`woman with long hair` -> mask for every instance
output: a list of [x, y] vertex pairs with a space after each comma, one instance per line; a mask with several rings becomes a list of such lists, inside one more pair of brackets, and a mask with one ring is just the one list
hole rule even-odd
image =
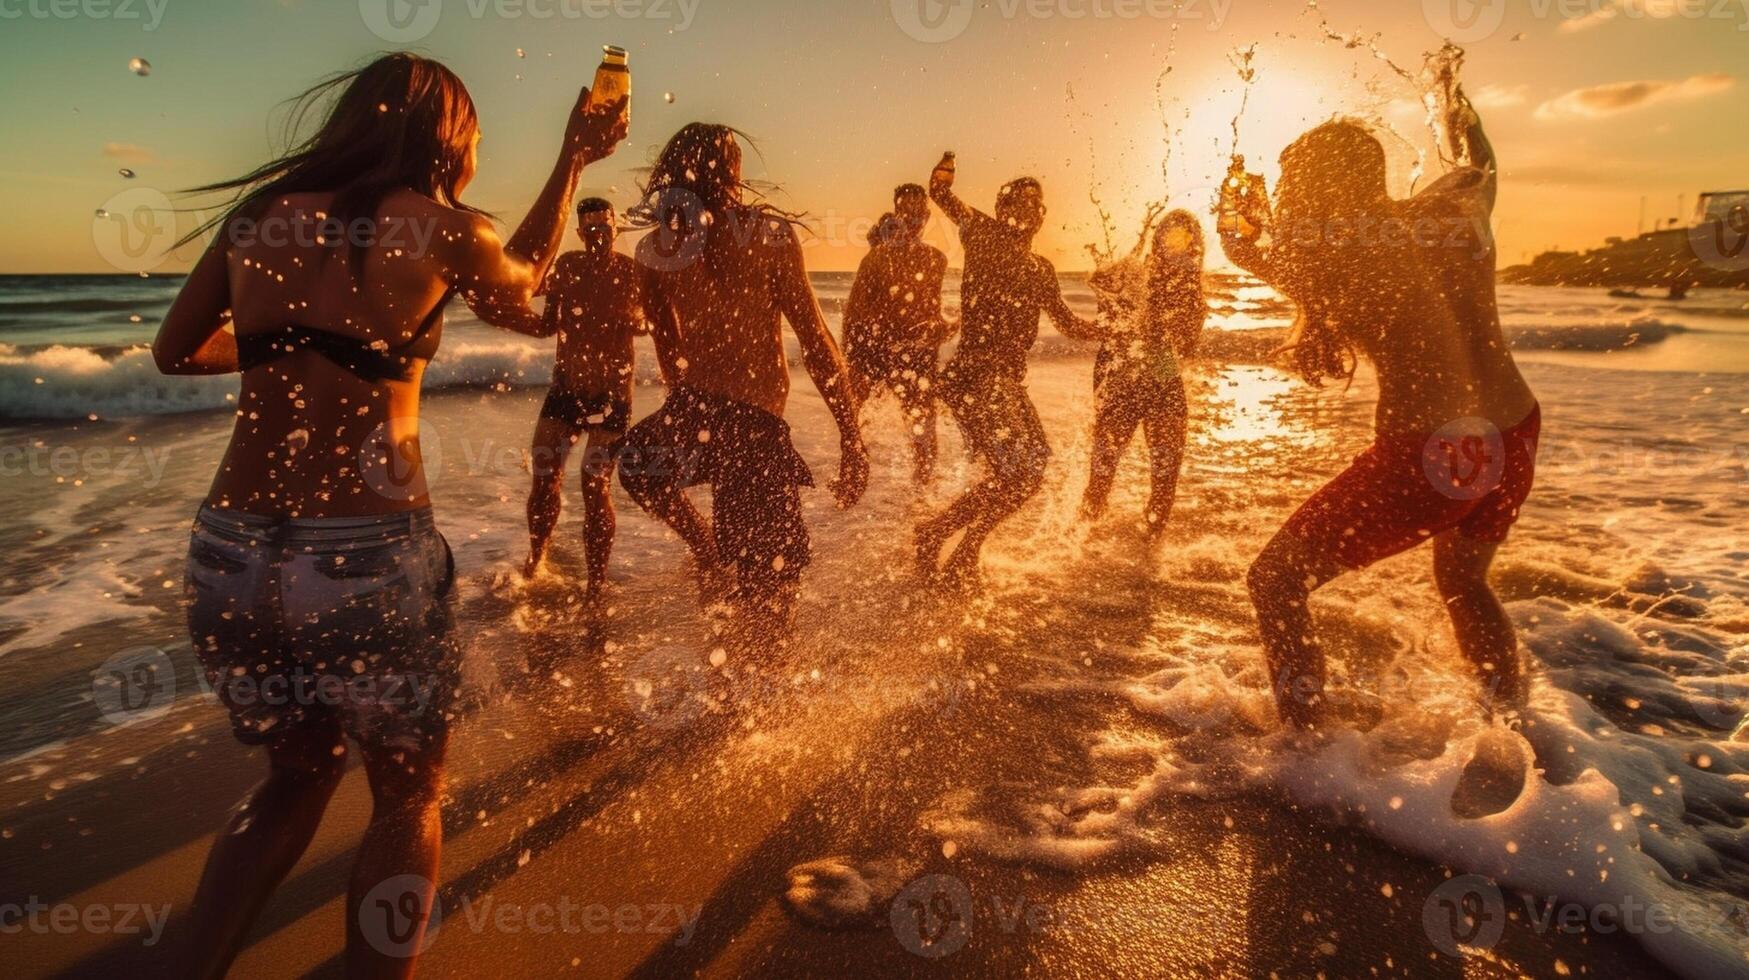
[[[1283, 291], [1300, 309], [1288, 353], [1305, 380], [1351, 379], [1362, 358], [1375, 368], [1379, 389], [1373, 445], [1290, 517], [1251, 567], [1248, 580], [1283, 720], [1303, 728], [1327, 722], [1324, 658], [1313, 634], [1308, 605], [1310, 593], [1335, 577], [1431, 541], [1436, 585], [1452, 619], [1458, 645], [1484, 687], [1483, 707], [1511, 711], [1525, 700], [1527, 685], [1511, 621], [1488, 583], [1488, 570], [1532, 489], [1541, 416], [1537, 401], [1516, 367], [1501, 330], [1495, 295], [1495, 248], [1489, 229], [1498, 169], [1478, 118], [1459, 88], [1447, 106], [1454, 158], [1462, 165], [1407, 201], [1392, 200], [1387, 189], [1385, 152], [1377, 138], [1357, 122], [1336, 121], [1311, 130], [1283, 152], [1273, 218], [1259, 199], [1240, 198], [1239, 190], [1262, 183], [1232, 179], [1224, 208], [1244, 219], [1221, 225], [1228, 258]], [[1258, 241], [1266, 227], [1272, 240], [1266, 249]]]
[[438, 872], [443, 761], [461, 651], [452, 637], [454, 561], [433, 520], [419, 448], [420, 383], [441, 338], [443, 308], [457, 292], [485, 322], [526, 331], [539, 321], [526, 307], [559, 247], [571, 195], [583, 167], [608, 155], [626, 131], [618, 106], [585, 112], [587, 91], [566, 118], [562, 151], [526, 219], [507, 243], [461, 197], [475, 173], [480, 125], [461, 79], [436, 61], [398, 52], [321, 83], [296, 99], [290, 125], [294, 140], [308, 114], [321, 112], [321, 124], [284, 154], [243, 176], [198, 189], [235, 195], [223, 214], [201, 229], [216, 233], [166, 316], [152, 349], [165, 374], [242, 374], [234, 430], [215, 481], [194, 525], [188, 564], [189, 623], [194, 646], [241, 742], [266, 748], [270, 774], [239, 805], [214, 845], [194, 901], [183, 973], [222, 976], [275, 888], [303, 854], [344, 771], [348, 737], [359, 746], [375, 805], [351, 874], [345, 963], [349, 975], [407, 975], [419, 950]]
[[[707, 602], [722, 592], [737, 615], [738, 641], [764, 643], [781, 639], [790, 627], [800, 574], [811, 558], [809, 535], [802, 516], [799, 488], [814, 485], [809, 467], [794, 447], [784, 415], [791, 379], [780, 326], [787, 320], [798, 341], [806, 369], [837, 423], [841, 452], [839, 477], [833, 486], [840, 507], [860, 499], [869, 470], [849, 374], [808, 279], [794, 217], [758, 201], [742, 177], [742, 151], [736, 131], [725, 126], [693, 122], [680, 130], [661, 151], [651, 171], [642, 203], [628, 212], [635, 225], [652, 230], [638, 245], [636, 256], [644, 271], [643, 295], [669, 394], [661, 408], [628, 432], [622, 455], [621, 482], [638, 504], [671, 526], [690, 548]], [[684, 493], [700, 483], [712, 486], [712, 517], [707, 522]]]
[[1204, 241], [1199, 220], [1187, 210], [1173, 210], [1152, 228], [1149, 253], [1138, 270], [1133, 258], [1103, 270], [1093, 276], [1093, 287], [1110, 297], [1117, 313], [1100, 345], [1095, 367], [1096, 414], [1090, 478], [1082, 502], [1083, 519], [1096, 519], [1104, 512], [1122, 454], [1138, 427], [1142, 429], [1150, 452], [1150, 494], [1144, 518], [1151, 536], [1163, 532], [1175, 499], [1187, 431], [1187, 401], [1178, 358], [1193, 354], [1208, 315], [1203, 280]]

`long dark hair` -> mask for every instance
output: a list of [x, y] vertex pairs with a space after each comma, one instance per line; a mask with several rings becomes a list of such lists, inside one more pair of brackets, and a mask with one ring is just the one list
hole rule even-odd
[[[1183, 356], [1192, 355], [1199, 340], [1208, 312], [1204, 279], [1205, 238], [1200, 220], [1188, 210], [1177, 209], [1168, 213], [1152, 231], [1152, 249], [1146, 265], [1147, 301], [1148, 317], [1163, 325], [1176, 352]], [[1174, 230], [1183, 230], [1187, 235], [1188, 243], [1181, 261], [1168, 264], [1158, 261], [1162, 237]]]
[[1284, 350], [1303, 379], [1316, 386], [1328, 377], [1351, 380], [1359, 363], [1355, 345], [1344, 329], [1345, 309], [1359, 305], [1371, 288], [1364, 279], [1382, 266], [1366, 254], [1381, 248], [1378, 241], [1354, 240], [1363, 228], [1391, 218], [1384, 147], [1363, 124], [1340, 118], [1307, 132], [1284, 151], [1273, 230], [1274, 249], [1285, 274], [1285, 291], [1299, 308], [1299, 315]]
[[[676, 251], [702, 250], [713, 272], [719, 271], [726, 244], [748, 247], [755, 235], [793, 234], [793, 226], [802, 224], [802, 216], [778, 208], [763, 200], [763, 195], [744, 178], [742, 141], [752, 145], [749, 136], [727, 125], [693, 122], [680, 129], [661, 150], [642, 188], [642, 200], [625, 212], [631, 229], [657, 229]], [[733, 236], [728, 242], [711, 231], [725, 229]]]
[[[364, 67], [332, 76], [290, 100], [286, 128], [287, 152], [241, 177], [193, 188], [191, 194], [234, 192], [222, 214], [203, 224], [179, 244], [198, 239], [240, 217], [257, 217], [279, 195], [313, 191], [336, 192], [328, 211], [329, 219], [347, 227], [357, 218], [372, 219], [384, 196], [397, 189], [410, 189], [450, 208], [481, 214], [459, 200], [460, 185], [479, 123], [474, 103], [459, 77], [439, 62], [404, 52], [382, 55]], [[322, 111], [322, 122], [312, 135], [299, 139], [308, 117]], [[348, 246], [354, 270], [362, 268], [362, 250]]]

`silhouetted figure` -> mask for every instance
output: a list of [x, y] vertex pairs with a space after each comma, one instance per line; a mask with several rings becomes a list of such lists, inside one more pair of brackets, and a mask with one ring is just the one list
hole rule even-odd
[[936, 402], [939, 379], [939, 349], [954, 329], [942, 315], [941, 294], [948, 260], [943, 253], [919, 238], [928, 218], [928, 199], [922, 186], [908, 183], [894, 191], [895, 212], [883, 217], [871, 239], [872, 249], [859, 266], [844, 314], [844, 350], [858, 403], [864, 402], [878, 388], [890, 390], [899, 400], [913, 443], [915, 481], [922, 485], [932, 479], [936, 457]]
[[[1496, 162], [1474, 110], [1458, 90], [1450, 109], [1455, 158], [1466, 164], [1402, 203], [1387, 196], [1385, 150], [1359, 123], [1335, 122], [1308, 132], [1284, 152], [1269, 249], [1260, 248], [1257, 232], [1269, 223], [1261, 200], [1232, 201], [1233, 181], [1225, 208], [1245, 211], [1246, 221], [1221, 225], [1228, 257], [1288, 294], [1301, 308], [1291, 347], [1293, 361], [1307, 381], [1352, 376], [1358, 355], [1374, 364], [1380, 389], [1374, 445], [1295, 513], [1253, 564], [1248, 579], [1284, 720], [1305, 728], [1320, 724], [1326, 711], [1324, 657], [1315, 639], [1308, 607], [1310, 593], [1333, 578], [1429, 541], [1434, 545], [1434, 572], [1460, 645], [1494, 704], [1509, 708], [1524, 702], [1526, 683], [1512, 624], [1488, 581], [1488, 570], [1533, 486], [1541, 410], [1514, 363], [1500, 327], [1495, 294], [1495, 248], [1487, 229], [1496, 191]], [[1412, 233], [1427, 224], [1466, 229], [1474, 238], [1461, 247]]]
[[610, 202], [593, 197], [578, 204], [579, 232], [584, 248], [559, 256], [544, 288], [547, 298], [541, 332], [558, 334], [552, 385], [543, 404], [532, 445], [533, 484], [527, 506], [531, 548], [524, 575], [532, 577], [539, 569], [562, 508], [561, 487], [570, 450], [587, 435], [581, 481], [588, 596], [597, 598], [604, 582], [616, 526], [610, 487], [619, 445], [630, 425], [635, 367], [634, 337], [645, 330], [638, 268], [630, 258], [614, 251], [618, 220]]
[[916, 558], [921, 575], [934, 579], [941, 548], [961, 528], [966, 533], [940, 572], [950, 582], [969, 582], [977, 577], [981, 545], [993, 529], [1016, 511], [1041, 488], [1050, 451], [1043, 428], [1025, 386], [1028, 354], [1038, 335], [1040, 314], [1048, 314], [1061, 332], [1075, 339], [1096, 340], [1101, 336], [1096, 326], [1075, 316], [1063, 298], [1053, 265], [1030, 248], [1046, 213], [1040, 184], [1030, 177], [1010, 181], [998, 194], [994, 218], [964, 204], [952, 191], [955, 173], [952, 153], [946, 155], [931, 177], [931, 197], [959, 229], [964, 255], [961, 341], [943, 373], [941, 394], [960, 427], [970, 451], [988, 467], [988, 475], [940, 515], [921, 524], [916, 531]]

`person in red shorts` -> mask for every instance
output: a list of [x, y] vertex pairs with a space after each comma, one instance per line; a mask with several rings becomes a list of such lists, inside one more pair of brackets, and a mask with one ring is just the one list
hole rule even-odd
[[[1310, 626], [1309, 593], [1338, 576], [1431, 541], [1436, 583], [1453, 622], [1458, 644], [1483, 684], [1485, 708], [1512, 710], [1523, 703], [1528, 686], [1510, 619], [1488, 582], [1488, 569], [1532, 489], [1541, 418], [1537, 401], [1513, 361], [1502, 334], [1495, 296], [1495, 249], [1488, 223], [1496, 193], [1496, 166], [1478, 117], [1459, 87], [1449, 98], [1448, 131], [1457, 168], [1410, 200], [1392, 200], [1387, 191], [1385, 150], [1361, 124], [1338, 120], [1308, 132], [1284, 151], [1273, 216], [1262, 198], [1260, 178], [1234, 176], [1224, 189], [1222, 239], [1229, 258], [1287, 294], [1301, 309], [1288, 350], [1298, 372], [1314, 385], [1329, 377], [1350, 378], [1363, 356], [1375, 368], [1380, 389], [1373, 446], [1296, 511], [1250, 568], [1248, 580], [1283, 720], [1303, 729], [1328, 723], [1324, 657]], [[1266, 249], [1259, 241], [1266, 227], [1272, 240]]]

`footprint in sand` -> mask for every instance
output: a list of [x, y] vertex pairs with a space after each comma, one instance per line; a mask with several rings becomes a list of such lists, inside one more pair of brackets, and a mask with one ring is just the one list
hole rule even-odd
[[899, 891], [915, 876], [918, 866], [897, 857], [881, 858], [860, 862], [848, 857], [834, 856], [798, 865], [787, 871], [788, 887], [783, 897], [786, 905], [800, 918], [816, 926], [834, 928], [871, 922], [888, 913], [888, 907]]
[[1517, 800], [1524, 790], [1528, 766], [1518, 738], [1506, 729], [1489, 728], [1478, 738], [1475, 756], [1463, 767], [1451, 800], [1452, 813], [1461, 818], [1475, 819], [1503, 812]]

